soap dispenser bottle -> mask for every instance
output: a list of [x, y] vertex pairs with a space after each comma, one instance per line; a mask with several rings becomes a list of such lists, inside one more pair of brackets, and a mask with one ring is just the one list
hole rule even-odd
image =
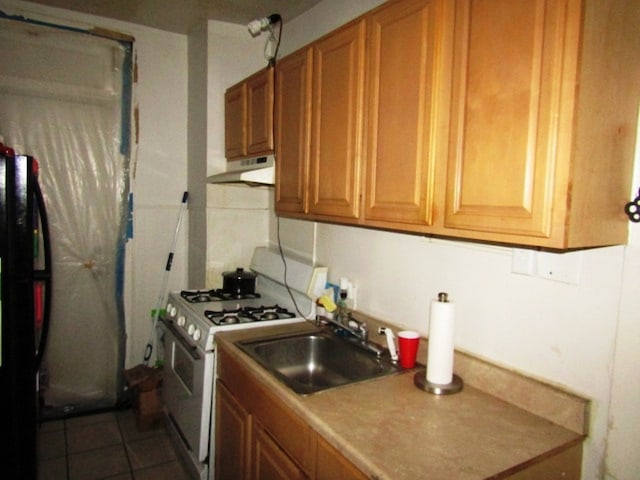
[[337, 300], [337, 311], [336, 313], [338, 322], [343, 323], [347, 322], [348, 320], [347, 297], [348, 299], [348, 280], [342, 276], [340, 279], [338, 299]]

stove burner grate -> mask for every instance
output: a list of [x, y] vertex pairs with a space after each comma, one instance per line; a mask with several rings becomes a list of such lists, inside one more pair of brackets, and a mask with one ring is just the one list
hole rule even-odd
[[180, 292], [181, 297], [190, 303], [199, 303], [220, 301], [233, 300], [255, 299], [260, 298], [260, 294], [256, 293], [250, 293], [238, 294], [225, 291], [221, 289], [213, 289], [209, 290], [184, 290]]
[[277, 305], [271, 306], [245, 307], [229, 310], [223, 309], [218, 311], [210, 310], [204, 310], [205, 317], [217, 325], [227, 325], [240, 323], [257, 322], [271, 320], [277, 320], [282, 319], [293, 318], [297, 315]]

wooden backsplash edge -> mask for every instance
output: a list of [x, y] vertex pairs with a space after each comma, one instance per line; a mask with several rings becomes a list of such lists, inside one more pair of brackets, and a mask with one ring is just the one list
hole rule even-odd
[[545, 381], [534, 378], [524, 373], [503, 367], [465, 352], [456, 351], [454, 359], [454, 370], [466, 382], [474, 387], [563, 427], [582, 435], [588, 436], [590, 400]]

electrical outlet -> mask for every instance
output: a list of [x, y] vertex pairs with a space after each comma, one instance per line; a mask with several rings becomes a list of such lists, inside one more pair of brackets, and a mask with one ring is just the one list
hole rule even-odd
[[578, 251], [579, 252], [559, 253], [538, 252], [537, 266], [538, 276], [547, 279], [570, 284], [578, 284], [580, 276], [582, 261], [582, 252]]

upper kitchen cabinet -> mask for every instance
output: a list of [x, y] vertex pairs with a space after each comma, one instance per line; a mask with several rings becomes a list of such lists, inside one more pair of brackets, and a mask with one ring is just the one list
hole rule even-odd
[[439, 233], [476, 239], [563, 249], [626, 243], [628, 220], [622, 211], [630, 190], [639, 91], [637, 85], [640, 53], [637, 28], [640, 10], [638, 2], [563, 0], [456, 0], [450, 142], [448, 154], [444, 227]]
[[282, 214], [309, 214], [309, 218], [350, 223], [363, 223], [390, 228], [389, 222], [397, 222], [402, 229], [408, 225], [424, 226], [431, 222], [434, 183], [433, 176], [437, 148], [447, 143], [435, 140], [434, 130], [439, 123], [431, 118], [439, 114], [446, 99], [441, 70], [436, 65], [444, 60], [442, 50], [437, 48], [441, 28], [439, 21], [445, 8], [436, 8], [434, 0], [410, 0], [390, 3], [284, 59], [279, 63], [276, 117], [278, 168], [276, 191], [276, 210]]
[[225, 93], [225, 152], [228, 159], [246, 156], [246, 83], [241, 83], [229, 88]]
[[354, 221], [358, 218], [360, 201], [359, 189], [361, 166], [362, 144], [365, 36], [365, 25], [363, 20], [358, 20], [325, 37], [312, 45], [313, 53], [312, 102], [310, 118], [311, 134], [310, 147], [309, 198], [309, 213], [327, 218]]
[[[628, 221], [623, 209], [630, 196], [639, 100], [640, 56], [640, 3], [620, 0], [391, 0], [297, 52], [298, 71], [282, 69], [292, 89], [279, 91], [282, 167], [278, 176], [276, 210], [280, 215], [492, 242], [563, 250], [626, 243]], [[295, 59], [285, 58], [281, 63], [292, 66]]]
[[388, 228], [404, 228], [429, 225], [433, 223], [436, 161], [446, 155], [445, 126], [440, 119], [447, 114], [448, 90], [446, 73], [442, 66], [447, 64], [448, 56], [443, 44], [447, 36], [444, 30], [449, 23], [444, 2], [429, 0], [407, 0], [388, 4], [367, 16], [367, 109], [365, 170], [363, 223]]
[[312, 58], [312, 48], [305, 48], [281, 60], [276, 66], [276, 107], [275, 120], [277, 160], [276, 168], [275, 208], [280, 213], [304, 213], [308, 211], [308, 188], [310, 121]]
[[247, 156], [264, 154], [273, 152], [273, 104], [274, 100], [273, 89], [274, 76], [272, 67], [260, 71], [241, 82], [229, 88], [225, 93], [225, 150], [227, 159], [240, 158]]

